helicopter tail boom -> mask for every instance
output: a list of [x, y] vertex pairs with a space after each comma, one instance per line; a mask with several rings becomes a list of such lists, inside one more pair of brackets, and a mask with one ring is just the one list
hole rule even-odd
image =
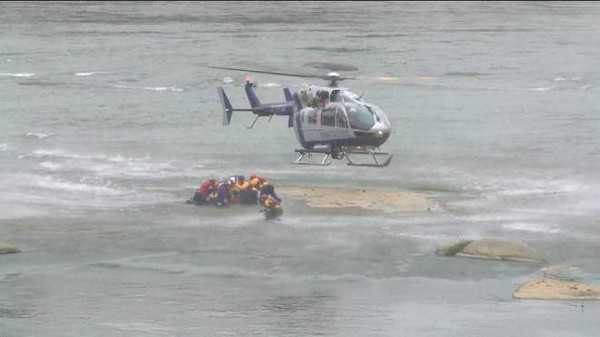
[[284, 88], [284, 94], [287, 102], [279, 103], [260, 104], [252, 86], [248, 84], [246, 86], [246, 92], [251, 103], [252, 107], [247, 109], [237, 109], [233, 108], [231, 103], [224, 90], [223, 87], [218, 87], [217, 90], [220, 102], [223, 108], [223, 125], [225, 126], [229, 125], [234, 111], [249, 111], [256, 115], [255, 119], [247, 128], [252, 128], [260, 116], [261, 117], [269, 117], [269, 122], [274, 115], [283, 116], [289, 116], [288, 124], [291, 128], [293, 126], [294, 106], [294, 98], [289, 88]]

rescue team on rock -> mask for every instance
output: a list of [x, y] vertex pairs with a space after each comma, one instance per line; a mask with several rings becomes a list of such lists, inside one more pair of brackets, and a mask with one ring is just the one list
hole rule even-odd
[[283, 213], [281, 206], [281, 199], [275, 194], [274, 187], [264, 178], [253, 174], [247, 181], [243, 175], [232, 176], [227, 179], [210, 179], [202, 182], [195, 192], [192, 198], [186, 203], [197, 205], [211, 205], [219, 207], [226, 207], [232, 204], [255, 205], [261, 205], [267, 219], [278, 217]]

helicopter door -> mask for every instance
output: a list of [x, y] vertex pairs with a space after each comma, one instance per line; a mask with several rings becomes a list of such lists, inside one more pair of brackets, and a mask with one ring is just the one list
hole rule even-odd
[[319, 139], [326, 141], [346, 139], [351, 139], [355, 137], [354, 134], [348, 125], [348, 119], [343, 105], [339, 103], [331, 103], [321, 111], [321, 126], [319, 134]]
[[335, 127], [336, 111], [336, 107], [331, 105], [321, 111], [321, 126], [326, 127]]
[[305, 142], [317, 142], [320, 140], [319, 135], [319, 131], [321, 127], [321, 115], [319, 110], [309, 107], [302, 110], [303, 120], [301, 127]]
[[346, 114], [345, 109], [339, 108], [336, 111], [335, 128], [350, 128]]

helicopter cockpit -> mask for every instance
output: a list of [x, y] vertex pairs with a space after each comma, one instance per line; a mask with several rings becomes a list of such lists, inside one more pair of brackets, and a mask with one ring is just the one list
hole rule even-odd
[[[324, 115], [329, 110], [337, 110], [336, 115], [340, 116], [340, 108], [345, 110], [349, 126], [345, 121], [342, 123], [335, 123], [335, 127], [349, 127], [353, 129], [365, 131], [371, 130], [378, 124], [389, 125], [389, 122], [380, 108], [364, 101], [362, 97], [346, 89], [338, 88], [309, 87], [307, 90], [302, 90], [300, 96], [304, 105], [315, 109], [323, 110]], [[334, 123], [322, 123], [323, 127]]]
[[332, 91], [331, 96], [331, 102], [338, 102], [342, 103], [348, 115], [350, 124], [353, 129], [364, 130], [370, 130], [378, 123], [390, 125], [387, 119], [380, 108], [364, 101], [361, 96], [359, 96], [347, 90], [338, 90], [340, 89]]

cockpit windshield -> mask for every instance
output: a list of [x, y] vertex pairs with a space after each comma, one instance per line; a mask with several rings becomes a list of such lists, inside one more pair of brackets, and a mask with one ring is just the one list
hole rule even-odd
[[343, 91], [339, 93], [339, 97], [343, 104], [348, 114], [350, 124], [352, 128], [357, 129], [364, 130], [368, 130], [372, 128], [375, 123], [375, 119], [377, 116], [374, 111], [370, 109], [370, 107], [363, 102], [360, 97], [353, 93], [348, 91]]

